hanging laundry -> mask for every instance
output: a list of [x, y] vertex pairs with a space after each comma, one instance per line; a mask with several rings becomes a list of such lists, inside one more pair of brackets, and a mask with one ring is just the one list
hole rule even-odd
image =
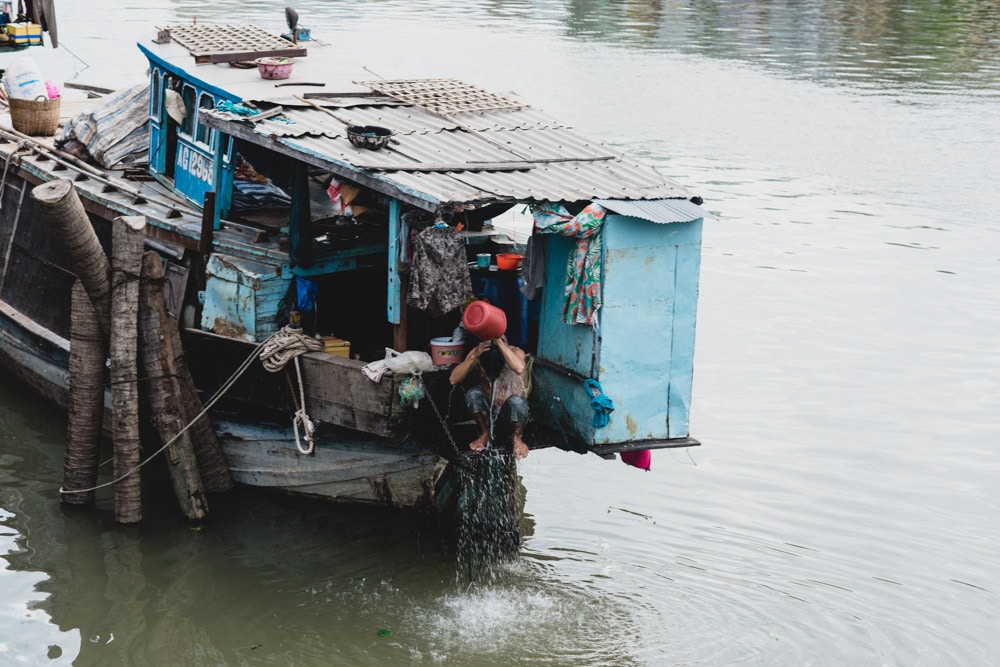
[[522, 273], [525, 283], [520, 289], [526, 298], [530, 300], [534, 299], [544, 285], [545, 265], [543, 238], [532, 234], [527, 241], [524, 261], [522, 265]]
[[531, 207], [535, 223], [535, 232], [560, 235], [577, 238], [577, 244], [568, 258], [563, 319], [566, 323], [598, 326], [598, 314], [601, 304], [601, 285], [603, 277], [603, 237], [601, 232], [607, 211], [593, 202], [575, 216], [571, 215], [563, 205], [545, 202]]
[[462, 305], [472, 295], [471, 278], [466, 258], [464, 238], [449, 227], [430, 226], [415, 237], [407, 300], [408, 304], [434, 315], [448, 313]]
[[593, 411], [593, 415], [591, 421], [591, 425], [596, 428], [602, 428], [606, 426], [610, 423], [610, 413], [614, 411], [614, 405], [612, 399], [605, 394], [599, 382], [593, 379], [586, 379], [583, 386], [590, 396], [590, 406]]

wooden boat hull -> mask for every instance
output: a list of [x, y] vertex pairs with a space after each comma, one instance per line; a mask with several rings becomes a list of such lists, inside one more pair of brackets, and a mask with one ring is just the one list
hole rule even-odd
[[216, 421], [216, 428], [223, 445], [234, 481], [250, 486], [265, 487], [342, 502], [404, 507], [424, 505], [432, 500], [436, 483], [446, 465], [443, 459], [411, 443], [389, 448], [382, 442], [346, 436], [317, 438], [314, 455], [303, 455], [297, 449], [292, 429], [279, 426]]
[[[275, 423], [253, 424], [228, 417], [214, 417], [213, 422], [235, 481], [248, 486], [273, 488], [286, 492], [345, 503], [368, 504], [400, 508], [428, 505], [433, 498], [435, 486], [446, 465], [445, 460], [414, 443], [394, 444], [374, 438], [365, 438], [343, 433], [318, 434], [314, 455], [303, 455], [297, 449], [292, 428]], [[38, 326], [0, 301], [0, 365], [21, 382], [61, 407], [66, 407], [68, 372], [65, 365], [68, 358], [68, 342]]]
[[[435, 485], [446, 465], [443, 459], [414, 443], [397, 444], [388, 440], [344, 433], [322, 434], [317, 438], [315, 455], [308, 456], [298, 453], [291, 427], [275, 423], [259, 424], [228, 417], [223, 420], [213, 419], [236, 482], [252, 486], [276, 488], [286, 492], [348, 503], [372, 504], [399, 508], [426, 505], [433, 497]], [[69, 341], [0, 297], [0, 366], [23, 384], [62, 408], [67, 406]], [[31, 207], [21, 207], [18, 225], [44, 227], [45, 223], [31, 215]], [[8, 175], [7, 190], [15, 192], [31, 187], [18, 176]], [[34, 306], [45, 309], [69, 308], [69, 303], [39, 303]], [[12, 210], [2, 216], [6, 226], [12, 225]], [[19, 290], [15, 296], [24, 299], [24, 294]]]

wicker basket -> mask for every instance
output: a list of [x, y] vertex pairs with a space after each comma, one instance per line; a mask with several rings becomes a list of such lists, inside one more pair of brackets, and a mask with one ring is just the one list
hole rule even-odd
[[58, 129], [61, 98], [37, 100], [26, 100], [9, 98], [9, 105], [13, 127], [19, 132], [29, 135], [54, 135]]

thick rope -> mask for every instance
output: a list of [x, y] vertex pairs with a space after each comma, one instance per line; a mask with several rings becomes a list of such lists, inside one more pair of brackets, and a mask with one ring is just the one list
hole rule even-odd
[[[285, 368], [288, 362], [294, 360], [299, 393], [298, 397], [292, 392], [293, 402], [296, 408], [293, 419], [293, 430], [298, 451], [305, 455], [313, 455], [315, 425], [307, 414], [304, 388], [298, 356], [307, 352], [324, 350], [321, 342], [302, 333], [301, 329], [286, 326], [269, 338], [262, 346], [260, 360], [266, 370], [273, 373], [278, 372]], [[302, 438], [308, 444], [304, 447], [301, 442]], [[300, 426], [302, 431], [300, 438]]]
[[27, 144], [24, 140], [17, 142], [15, 149], [9, 153], [5, 161], [2, 178], [0, 181], [0, 208], [2, 208], [3, 202], [3, 196], [6, 188], [8, 172], [11, 162], [15, 160], [17, 154], [27, 149]]
[[302, 333], [301, 330], [286, 326], [270, 337], [263, 345], [260, 354], [260, 359], [265, 369], [273, 373], [284, 369], [289, 361], [304, 353], [323, 350], [323, 344], [319, 341]]

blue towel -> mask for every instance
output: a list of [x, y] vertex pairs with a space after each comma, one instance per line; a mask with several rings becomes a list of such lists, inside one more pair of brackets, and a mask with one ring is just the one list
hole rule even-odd
[[596, 380], [588, 379], [584, 383], [584, 387], [591, 396], [590, 405], [594, 413], [590, 424], [596, 428], [601, 428], [607, 426], [610, 421], [610, 413], [615, 410], [612, 400], [608, 396], [604, 394], [601, 385]]

